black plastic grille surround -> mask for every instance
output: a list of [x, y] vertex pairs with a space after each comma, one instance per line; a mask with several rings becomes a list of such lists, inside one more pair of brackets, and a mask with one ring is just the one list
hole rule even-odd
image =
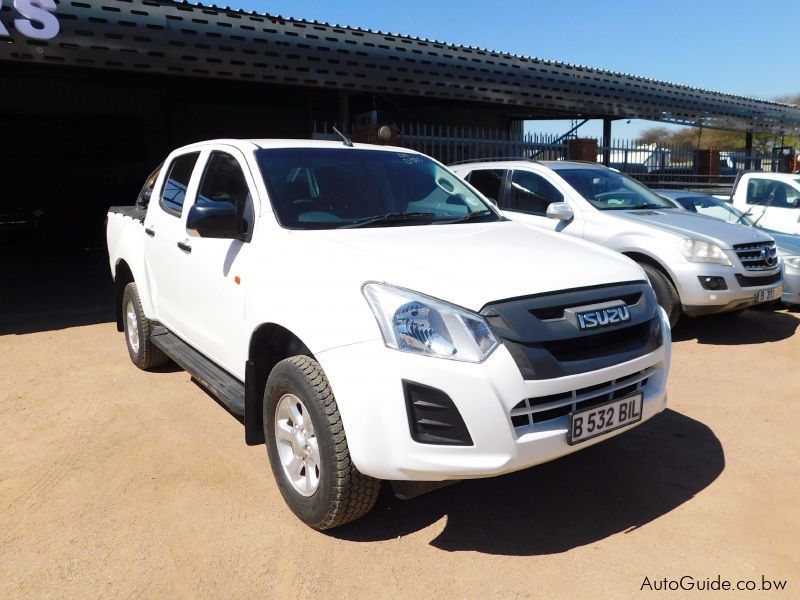
[[460, 413], [449, 396], [444, 392], [436, 388], [414, 382], [402, 380], [411, 436], [414, 441], [425, 444], [467, 446], [473, 445], [472, 439]]
[[762, 277], [751, 277], [740, 274], [736, 274], [737, 281], [740, 287], [755, 287], [773, 284], [781, 281], [783, 272], [779, 271], [777, 273]]
[[[530, 380], [556, 378], [596, 370], [634, 359], [657, 349], [664, 342], [660, 319], [657, 313], [657, 302], [652, 288], [646, 282], [631, 282], [612, 286], [586, 288], [489, 303], [481, 312], [494, 332], [502, 341], [516, 362], [524, 378]], [[565, 309], [599, 304], [620, 299], [635, 300], [632, 304], [627, 302], [630, 317], [629, 321], [591, 330], [581, 331], [573, 321], [565, 317]]]

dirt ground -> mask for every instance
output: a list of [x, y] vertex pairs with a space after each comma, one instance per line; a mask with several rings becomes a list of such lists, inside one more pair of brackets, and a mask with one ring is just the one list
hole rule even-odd
[[237, 598], [332, 598], [637, 597], [646, 576], [651, 581], [684, 577], [741, 580], [781, 579], [790, 582], [780, 597], [800, 597], [800, 434], [800, 381], [800, 313], [750, 311], [738, 316], [688, 321], [676, 329], [668, 411], [634, 431], [554, 463], [504, 477], [462, 483], [405, 503], [384, 492], [373, 512], [360, 521], [325, 534], [304, 527], [284, 505], [268, 468], [264, 447], [245, 446], [242, 425], [180, 371], [140, 372], [131, 363], [100, 294], [74, 311], [17, 304], [0, 315], [0, 421], [0, 598], [166, 597]]

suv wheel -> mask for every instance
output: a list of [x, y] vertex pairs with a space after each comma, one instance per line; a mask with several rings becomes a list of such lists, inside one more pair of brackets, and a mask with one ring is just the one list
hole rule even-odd
[[656, 268], [646, 263], [639, 263], [639, 265], [645, 272], [650, 283], [654, 290], [658, 302], [664, 309], [669, 319], [670, 326], [674, 327], [678, 321], [682, 313], [680, 298], [676, 289], [668, 277], [662, 272]]

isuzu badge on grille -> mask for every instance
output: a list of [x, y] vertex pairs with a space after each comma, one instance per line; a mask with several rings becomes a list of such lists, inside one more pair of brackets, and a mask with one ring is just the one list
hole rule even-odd
[[565, 317], [576, 325], [579, 330], [591, 330], [627, 322], [631, 320], [631, 315], [627, 304], [620, 300], [598, 304], [579, 307], [575, 307], [565, 310]]

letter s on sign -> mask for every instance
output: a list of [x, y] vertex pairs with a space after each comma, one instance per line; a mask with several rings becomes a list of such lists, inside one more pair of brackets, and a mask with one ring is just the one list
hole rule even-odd
[[[14, 23], [17, 30], [26, 37], [39, 40], [48, 40], [53, 38], [60, 32], [60, 23], [54, 14], [56, 7], [54, 0], [14, 0], [14, 6], [16, 10], [23, 18], [15, 19]], [[34, 27], [33, 22], [39, 23], [39, 27]]]

